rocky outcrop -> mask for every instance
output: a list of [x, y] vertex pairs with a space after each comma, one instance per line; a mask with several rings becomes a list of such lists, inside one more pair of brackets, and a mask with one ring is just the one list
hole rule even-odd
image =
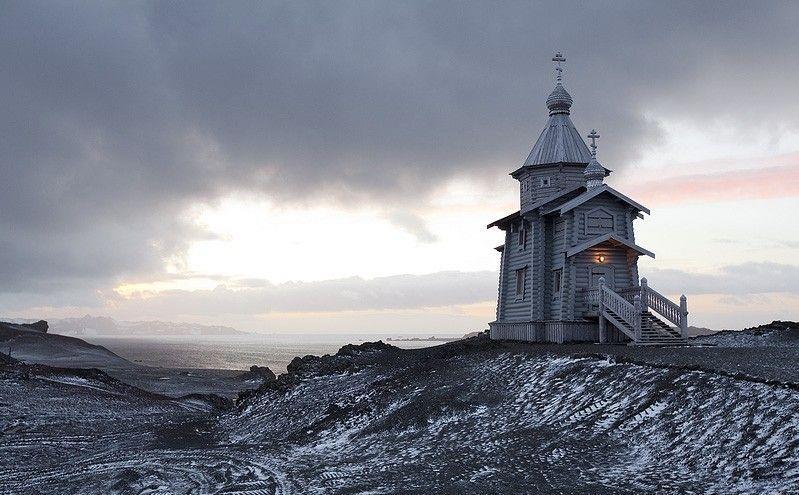
[[15, 359], [29, 363], [45, 364], [50, 366], [76, 368], [109, 367], [133, 367], [137, 366], [101, 346], [91, 344], [81, 339], [51, 333], [47, 333], [48, 323], [42, 320], [35, 323], [26, 324], [8, 323], [0, 323], [0, 352], [12, 355]]
[[40, 320], [33, 323], [22, 323], [0, 322], [0, 328], [19, 331], [29, 331], [41, 333], [47, 333], [48, 329], [48, 322], [44, 320]]
[[[295, 357], [287, 366], [287, 372], [282, 374], [271, 380], [265, 380], [258, 389], [240, 392], [237, 403], [240, 407], [245, 407], [248, 402], [258, 395], [271, 392], [281, 394], [285, 393], [301, 382], [305, 378], [317, 376], [355, 372], [368, 363], [374, 363], [375, 356], [382, 353], [396, 356], [401, 349], [378, 340], [377, 342], [367, 342], [359, 345], [348, 344], [340, 348], [336, 354], [320, 356], [308, 355], [301, 357]], [[253, 366], [251, 369], [261, 367]]]
[[250, 369], [250, 373], [255, 376], [262, 378], [265, 383], [272, 382], [276, 380], [276, 376], [274, 372], [268, 367], [264, 366], [259, 366], [253, 365]]

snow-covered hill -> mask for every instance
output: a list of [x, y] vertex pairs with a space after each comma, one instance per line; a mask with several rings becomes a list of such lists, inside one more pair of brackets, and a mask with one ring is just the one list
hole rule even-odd
[[[32, 329], [25, 325], [19, 325], [0, 322], [0, 352], [10, 355], [16, 359], [32, 363], [44, 364], [52, 366], [80, 368], [103, 367], [136, 367], [136, 365], [119, 356], [102, 346], [90, 344], [80, 339], [41, 331], [42, 326]], [[47, 329], [47, 323], [43, 322], [43, 328]]]
[[[426, 349], [403, 350], [380, 344], [344, 347], [336, 356], [297, 358], [277, 380], [242, 398], [234, 411], [209, 413], [185, 412], [186, 405], [130, 398], [76, 383], [87, 402], [48, 413], [52, 401], [37, 398], [69, 396], [66, 379], [54, 387], [12, 378], [7, 370], [0, 381], [0, 418], [10, 426], [0, 437], [0, 485], [12, 493], [283, 493], [310, 494], [403, 493], [514, 494], [518, 493], [663, 494], [789, 494], [799, 485], [799, 385], [780, 380], [794, 375], [776, 368], [751, 367], [734, 374], [735, 363], [722, 364], [726, 349], [631, 349], [626, 347], [529, 345], [471, 339]], [[663, 360], [684, 351], [683, 364], [664, 364]], [[15, 404], [18, 397], [32, 397], [21, 410]], [[795, 367], [795, 360], [781, 363], [786, 369]]]

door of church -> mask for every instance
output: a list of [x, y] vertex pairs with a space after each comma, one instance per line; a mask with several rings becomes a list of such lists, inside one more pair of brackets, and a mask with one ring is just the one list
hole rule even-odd
[[614, 279], [613, 274], [613, 270], [605, 266], [599, 267], [591, 267], [591, 271], [590, 286], [594, 288], [599, 286], [599, 279], [604, 277], [606, 286], [611, 289], [615, 289]]

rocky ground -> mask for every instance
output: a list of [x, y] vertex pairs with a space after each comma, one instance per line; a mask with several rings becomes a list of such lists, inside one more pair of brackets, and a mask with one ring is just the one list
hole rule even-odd
[[[382, 344], [343, 347], [336, 356], [296, 358], [286, 373], [241, 396], [235, 406], [209, 397], [171, 398], [130, 387], [103, 373], [3, 364], [0, 375], [0, 483], [6, 493], [342, 493], [449, 493], [626, 494], [641, 493], [790, 494], [799, 486], [799, 381], [796, 374], [797, 354], [788, 346], [721, 346], [665, 349], [591, 345], [533, 345], [474, 338], [430, 348], [406, 351]], [[795, 332], [778, 326], [770, 331]]]
[[173, 397], [179, 397], [190, 394], [214, 394], [234, 399], [241, 390], [256, 388], [262, 383], [262, 376], [237, 370], [193, 369], [178, 369], [143, 366], [123, 358], [102, 346], [91, 344], [79, 338], [49, 333], [47, 322], [42, 321], [32, 324], [17, 324], [0, 322], [0, 357], [9, 355], [25, 363], [72, 369], [101, 368], [110, 376], [144, 390]]

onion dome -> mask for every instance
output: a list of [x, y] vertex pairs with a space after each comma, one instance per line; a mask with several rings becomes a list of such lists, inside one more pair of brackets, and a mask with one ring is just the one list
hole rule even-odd
[[572, 98], [559, 81], [553, 91], [551, 92], [546, 101], [550, 116], [557, 114], [570, 114], [570, 109], [573, 102]]
[[603, 180], [606, 174], [605, 169], [597, 160], [594, 156], [584, 171], [584, 175], [586, 179], [586, 186], [590, 189], [599, 186], [603, 184]]
[[600, 136], [594, 128], [587, 137], [592, 140], [591, 149], [591, 160], [583, 172], [586, 179], [586, 187], [589, 189], [596, 187], [601, 186], [606, 175], [606, 170], [598, 161], [596, 157], [596, 152], [597, 148], [596, 141]]

